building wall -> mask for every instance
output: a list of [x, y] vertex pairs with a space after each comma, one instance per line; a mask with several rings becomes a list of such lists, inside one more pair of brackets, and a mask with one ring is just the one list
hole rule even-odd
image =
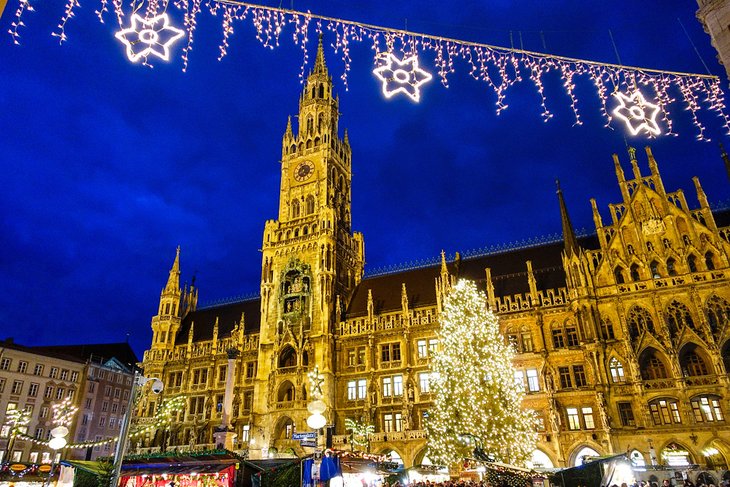
[[717, 59], [724, 66], [729, 77], [730, 77], [730, 2], [726, 0], [698, 0], [699, 8], [697, 12], [697, 17], [702, 24], [705, 31], [710, 35], [712, 44], [718, 52]]
[[[8, 452], [9, 437], [7, 433], [7, 413], [14, 408], [23, 408], [31, 411], [31, 417], [27, 427], [27, 434], [43, 440], [50, 439], [50, 430], [53, 428], [51, 406], [67, 397], [71, 397], [77, 400], [84, 376], [84, 363], [36, 354], [11, 347], [0, 347], [0, 422], [3, 426], [0, 432], [0, 451], [5, 458], [15, 461], [35, 462], [50, 461], [53, 451], [27, 440], [17, 439], [11, 447], [12, 451]], [[73, 432], [73, 426], [68, 428]]]

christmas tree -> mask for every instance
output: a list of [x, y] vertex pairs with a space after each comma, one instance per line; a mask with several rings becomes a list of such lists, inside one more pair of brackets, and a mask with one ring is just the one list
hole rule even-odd
[[465, 458], [475, 458], [519, 465], [524, 465], [531, 457], [536, 441], [534, 412], [522, 409], [523, 385], [516, 383], [512, 360], [514, 352], [500, 333], [497, 318], [488, 308], [485, 297], [472, 281], [460, 280], [445, 297], [440, 322], [440, 345], [431, 362], [432, 370], [431, 385], [435, 398], [426, 424], [429, 441], [429, 456], [434, 463], [451, 466]]

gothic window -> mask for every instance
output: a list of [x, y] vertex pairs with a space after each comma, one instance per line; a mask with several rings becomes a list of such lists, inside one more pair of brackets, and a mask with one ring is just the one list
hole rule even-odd
[[295, 388], [291, 382], [285, 381], [280, 387], [277, 397], [279, 402], [287, 402], [295, 400]]
[[632, 264], [630, 268], [630, 273], [632, 282], [633, 281], [639, 281], [640, 277], [637, 264]]
[[671, 399], [658, 399], [651, 402], [649, 404], [650, 411], [654, 424], [658, 426], [673, 424], [681, 424], [681, 417], [679, 413], [677, 400], [669, 398]]
[[708, 251], [705, 255], [705, 264], [707, 269], [710, 270], [714, 270], [715, 268], [714, 258], [713, 253]]
[[652, 242], [646, 242], [647, 251], [651, 252], [655, 250], [654, 249]]
[[666, 264], [667, 268], [667, 272], [669, 276], [673, 276], [677, 275], [676, 266], [676, 262], [674, 258], [669, 258]]
[[708, 375], [708, 369], [706, 363], [698, 354], [696, 345], [692, 344], [689, 344], [684, 347], [680, 354], [679, 359], [683, 374], [687, 377], [700, 376]]
[[652, 278], [659, 278], [661, 277], [659, 273], [658, 266], [658, 262], [654, 260], [652, 260], [650, 264], [650, 267]]
[[311, 134], [314, 128], [314, 121], [312, 116], [309, 116], [307, 119], [306, 125], [307, 129], [307, 134]]
[[726, 341], [725, 345], [722, 350], [721, 355], [725, 369], [726, 372], [730, 372], [730, 340], [729, 340], [727, 341]]
[[687, 257], [687, 261], [690, 272], [697, 272], [697, 259], [695, 255], [691, 254]]
[[625, 281], [624, 274], [623, 270], [621, 266], [617, 266], [614, 271], [614, 275], [616, 283], [617, 284], [623, 284]]
[[317, 128], [319, 132], [321, 132], [323, 128], [324, 122], [324, 114], [320, 113], [318, 116]]
[[611, 322], [607, 317], [603, 317], [601, 322], [601, 326], [603, 334], [603, 339], [610, 340], [615, 339], [614, 329]]
[[324, 98], [324, 85], [319, 85], [319, 98]]
[[306, 207], [306, 214], [308, 215], [314, 213], [315, 209], [315, 201], [314, 196], [311, 195], [307, 196], [305, 205]]
[[625, 381], [625, 377], [624, 370], [622, 363], [614, 357], [609, 361], [609, 368], [612, 380], [612, 381], [616, 383]]
[[629, 255], [634, 255], [634, 249], [633, 245], [629, 244], [628, 246], [627, 244], [627, 251]]
[[684, 234], [686, 235], [682, 235], [682, 238], [683, 242], [686, 246], [690, 246], [691, 245], [691, 241], [688, 235]]
[[672, 338], [676, 337], [680, 330], [687, 326], [694, 329], [694, 324], [690, 313], [687, 307], [678, 301], [672, 301], [668, 307], [666, 319], [667, 323], [667, 327]]
[[631, 339], [634, 340], [640, 335], [643, 330], [653, 333], [654, 329], [653, 321], [649, 312], [645, 309], [635, 305], [629, 312], [627, 319], [627, 322]]
[[286, 346], [282, 351], [279, 356], [279, 367], [283, 368], [296, 366], [297, 358], [295, 350], [290, 346]]
[[712, 296], [707, 302], [706, 309], [705, 311], [708, 323], [714, 336], [719, 337], [730, 316], [730, 303], [723, 299], [717, 296]]
[[298, 218], [300, 215], [300, 205], [298, 200], [294, 199], [292, 202], [291, 210], [292, 218]]
[[671, 249], [671, 244], [669, 240], [670, 239], [664, 238], [662, 241], [665, 248], [669, 249], [670, 247]]
[[643, 380], [650, 380], [663, 379], [668, 377], [668, 373], [663, 361], [659, 358], [656, 350], [650, 348], [642, 353], [639, 363], [641, 373]]

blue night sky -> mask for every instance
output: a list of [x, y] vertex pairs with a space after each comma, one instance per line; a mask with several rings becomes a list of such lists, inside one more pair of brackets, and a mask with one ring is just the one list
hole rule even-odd
[[[237, 25], [227, 57], [217, 62], [222, 19], [211, 17], [205, 8], [199, 21], [188, 71], [183, 73], [179, 48], [171, 63], [158, 62], [153, 69], [130, 63], [114, 34], [114, 18], [101, 25], [95, 17], [98, 1], [84, 0], [67, 27], [68, 41], [62, 46], [51, 34], [63, 12], [63, 2], [36, 2], [36, 11], [25, 15], [20, 47], [7, 34], [18, 0], [10, 0], [0, 23], [0, 149], [3, 171], [0, 198], [0, 338], [12, 336], [23, 345], [130, 340], [139, 355], [150, 344], [150, 324], [178, 244], [182, 247], [183, 281], [196, 275], [202, 303], [258, 291], [263, 223], [277, 216], [280, 150], [287, 117], [296, 113], [302, 52], [285, 32], [277, 49], [262, 48], [249, 21]], [[401, 96], [385, 100], [372, 73], [372, 55], [367, 45], [353, 45], [349, 92], [339, 79], [343, 64], [325, 38], [327, 62], [340, 98], [340, 127], [348, 129], [353, 152], [353, 226], [365, 235], [366, 270], [478, 248], [557, 233], [561, 230], [554, 180], [559, 177], [575, 227], [593, 229], [589, 198], [596, 198], [605, 222], [609, 222], [608, 204], [620, 201], [610, 154], [618, 152], [629, 175], [623, 131], [604, 128], [594, 87], [587, 78], [576, 79], [583, 126], [575, 126], [569, 102], [556, 75], [546, 80], [547, 104], [555, 116], [546, 124], [541, 119], [539, 98], [529, 79], [507, 91], [508, 109], [497, 117], [493, 92], [467, 75], [467, 67], [458, 63], [446, 89], [435, 79], [424, 87], [421, 104]], [[510, 46], [510, 30], [517, 44], [520, 31], [525, 49], [543, 51], [542, 31], [548, 53], [611, 62], [617, 61], [608, 33], [611, 28], [623, 63], [677, 71], [706, 72], [677, 19], [681, 21], [713, 74], [725, 76], [705, 33], [695, 17], [696, 3], [685, 0], [592, 2], [546, 1], [450, 2], [372, 2], [324, 1], [294, 2], [297, 10], [388, 26], [492, 44]], [[713, 142], [699, 142], [687, 112], [677, 104], [671, 109], [678, 137], [663, 137], [651, 142], [668, 191], [684, 188], [692, 208], [698, 206], [690, 177], [698, 175], [712, 203], [730, 199], [730, 189], [716, 142], [729, 144], [718, 118], [706, 111], [702, 115]], [[422, 66], [435, 73], [432, 54], [422, 56]], [[629, 137], [629, 143], [643, 148], [647, 139]], [[639, 160], [648, 172], [642, 149]], [[310, 48], [317, 42], [312, 28]]]

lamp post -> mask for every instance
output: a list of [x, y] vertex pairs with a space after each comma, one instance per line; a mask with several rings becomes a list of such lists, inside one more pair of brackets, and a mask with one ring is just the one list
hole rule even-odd
[[322, 388], [324, 381], [324, 376], [319, 373], [318, 366], [315, 366], [313, 370], [308, 374], [310, 385], [310, 398], [312, 399], [307, 406], [308, 410], [311, 414], [307, 419], [307, 425], [314, 430], [318, 430], [325, 426], [327, 421], [323, 414], [327, 408], [326, 404], [322, 400], [323, 393]]
[[110, 483], [110, 487], [117, 487], [119, 481], [122, 463], [126, 450], [129, 431], [129, 427], [133, 413], [136, 395], [139, 388], [144, 387], [148, 382], [152, 382], [151, 389], [153, 393], [158, 394], [162, 392], [164, 385], [160, 379], [155, 377], [145, 377], [135, 370], [135, 374], [130, 393], [127, 409], [123, 418], [122, 425], [115, 450], [113, 475]]
[[65, 425], [62, 424], [57, 426], [50, 431], [52, 437], [48, 444], [48, 445], [53, 451], [53, 457], [49, 474], [46, 482], [46, 486], [50, 485], [53, 475], [55, 467], [58, 463], [56, 457], [60, 454], [56, 453], [67, 445], [67, 441], [66, 436], [68, 435], [69, 431]]

